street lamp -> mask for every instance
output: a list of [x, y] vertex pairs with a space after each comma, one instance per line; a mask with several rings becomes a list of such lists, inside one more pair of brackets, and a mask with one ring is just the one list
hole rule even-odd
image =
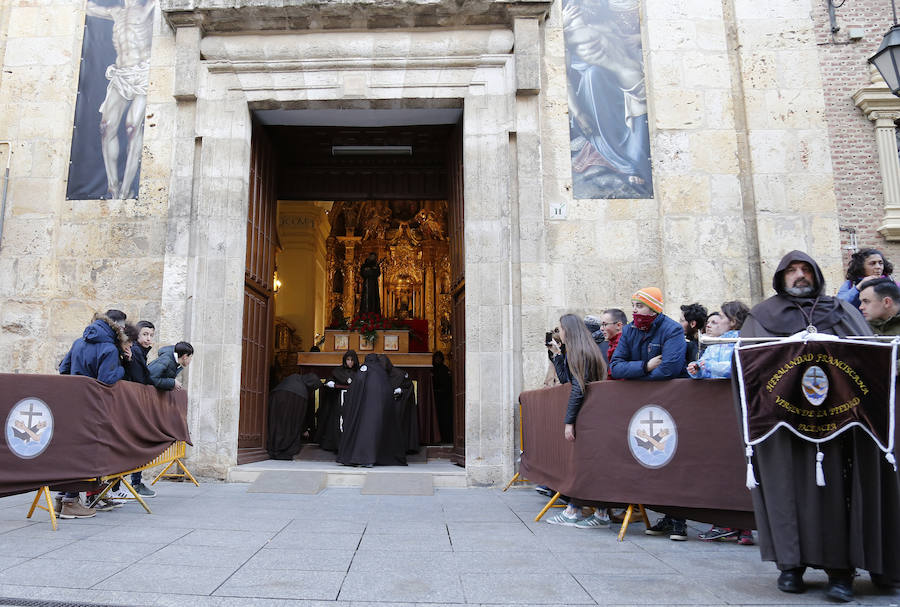
[[898, 25], [895, 5], [895, 1], [891, 0], [894, 23], [892, 27], [885, 36], [879, 49], [869, 60], [878, 70], [893, 94], [900, 97], [900, 25]]

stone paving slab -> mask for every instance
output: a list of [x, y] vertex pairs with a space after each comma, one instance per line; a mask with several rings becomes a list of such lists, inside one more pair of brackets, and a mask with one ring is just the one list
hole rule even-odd
[[[642, 525], [633, 525], [623, 542], [616, 542], [616, 529], [580, 530], [532, 521], [546, 500], [529, 489], [436, 489], [431, 496], [362, 495], [359, 489], [329, 488], [316, 495], [247, 494], [247, 485], [210, 483], [196, 487], [179, 483], [158, 483], [159, 496], [150, 502], [155, 514], [146, 516], [136, 503], [91, 519], [60, 521], [59, 531], [51, 531], [45, 512], [25, 520], [30, 496], [0, 497], [0, 607], [3, 597], [90, 602], [114, 605], [225, 607], [372, 607], [428, 605], [601, 605], [832, 605], [823, 596], [825, 573], [808, 571], [809, 592], [789, 596], [775, 589], [776, 567], [760, 560], [758, 549], [727, 542], [704, 543], [695, 538], [708, 526], [691, 523], [687, 543], [644, 535]], [[856, 605], [900, 605], [900, 596], [879, 593], [863, 574], [856, 582]]]

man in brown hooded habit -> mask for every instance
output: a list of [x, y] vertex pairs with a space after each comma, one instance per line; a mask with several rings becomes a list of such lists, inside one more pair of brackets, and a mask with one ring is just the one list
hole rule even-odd
[[[853, 599], [852, 583], [856, 567], [869, 571], [873, 583], [881, 589], [891, 589], [900, 577], [900, 477], [886, 461], [871, 438], [858, 428], [854, 428], [821, 445], [825, 478], [842, 479], [821, 487], [816, 484], [816, 445], [801, 439], [783, 428], [755, 447], [754, 465], [760, 484], [752, 493], [762, 559], [775, 562], [779, 570], [778, 588], [785, 592], [800, 593], [805, 590], [803, 575], [806, 567], [824, 568], [828, 575], [827, 597], [840, 602]], [[871, 330], [858, 310], [847, 302], [825, 295], [823, 274], [814, 260], [802, 251], [792, 251], [783, 257], [773, 277], [774, 295], [753, 308], [741, 331], [741, 337], [788, 336], [807, 329], [840, 336], [871, 334]]]

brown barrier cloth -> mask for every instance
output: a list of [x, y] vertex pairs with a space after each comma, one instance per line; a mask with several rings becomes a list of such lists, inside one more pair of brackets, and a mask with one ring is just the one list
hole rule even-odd
[[[589, 502], [639, 503], [676, 516], [726, 526], [754, 529], [752, 500], [745, 485], [746, 463], [729, 381], [679, 379], [661, 382], [619, 381], [594, 382], [588, 385], [585, 401], [576, 422], [576, 441], [564, 440], [563, 423], [570, 388], [569, 384], [521, 393], [524, 446], [519, 473], [530, 481], [551, 487], [565, 495]], [[677, 447], [671, 460], [663, 467], [652, 469], [641, 465], [631, 453], [628, 443], [628, 427], [633, 414], [646, 404], [661, 405], [673, 417], [677, 430]]]
[[[3, 435], [0, 439], [0, 496], [30, 491], [45, 485], [61, 485], [81, 479], [120, 472], [144, 465], [159, 455], [176, 440], [191, 441], [186, 421], [187, 396], [185, 391], [158, 391], [154, 387], [125, 381], [108, 386], [88, 377], [49, 375], [0, 374], [0, 422]], [[53, 417], [52, 436], [44, 451], [31, 459], [19, 458], [9, 446], [6, 426], [13, 408], [21, 401], [28, 398], [41, 399], [49, 408]]]

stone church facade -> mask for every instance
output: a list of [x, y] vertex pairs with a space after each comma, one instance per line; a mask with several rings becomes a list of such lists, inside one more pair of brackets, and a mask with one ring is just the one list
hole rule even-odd
[[868, 0], [862, 38], [845, 38], [855, 14], [838, 12], [843, 28], [833, 40], [823, 8], [809, 1], [645, 0], [639, 4], [655, 193], [651, 200], [574, 199], [561, 2], [538, 0], [279, 2], [161, 0], [154, 24], [139, 196], [131, 200], [66, 200], [66, 185], [85, 8], [83, 2], [13, 0], [0, 8], [0, 152], [10, 159], [9, 189], [0, 238], [0, 372], [50, 373], [95, 311], [117, 306], [134, 318], [155, 319], [159, 344], [188, 339], [198, 353], [187, 377], [195, 470], [221, 476], [236, 462], [252, 117], [259, 110], [461, 110], [465, 260], [465, 464], [470, 484], [496, 484], [512, 476], [517, 452], [516, 405], [518, 392], [540, 386], [547, 364], [542, 338], [563, 312], [589, 313], [629, 305], [630, 295], [641, 286], [658, 285], [665, 295], [667, 312], [677, 318], [679, 304], [698, 301], [712, 307], [732, 298], [755, 302], [768, 295], [772, 272], [783, 252], [803, 248], [819, 261], [834, 291], [841, 279], [852, 227], [861, 246], [878, 246], [899, 260], [890, 214], [900, 195], [878, 184], [899, 172], [894, 127], [900, 107], [864, 64], [890, 24], [887, 8]]

